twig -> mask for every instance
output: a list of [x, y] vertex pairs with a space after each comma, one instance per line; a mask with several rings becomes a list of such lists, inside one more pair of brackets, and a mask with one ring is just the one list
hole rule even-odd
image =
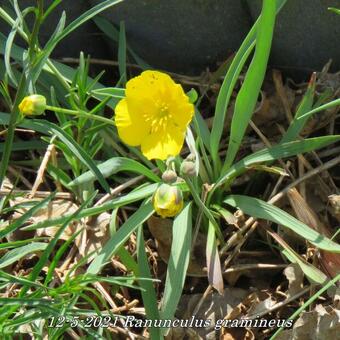
[[305, 294], [308, 293], [311, 287], [309, 286], [303, 289], [299, 292], [283, 301], [276, 304], [273, 307], [269, 308], [261, 313], [254, 314], [246, 317], [246, 319], [253, 319], [263, 317], [263, 316], [276, 310], [291, 302]]
[[222, 273], [225, 274], [238, 271], [243, 271], [257, 269], [274, 269], [283, 268], [287, 267], [287, 264], [265, 264], [258, 263], [254, 264], [243, 264], [234, 266], [227, 269]]
[[35, 195], [39, 186], [43, 181], [43, 178], [45, 170], [47, 166], [47, 164], [52, 153], [55, 148], [55, 146], [52, 142], [52, 144], [49, 144], [46, 151], [38, 171], [37, 174], [34, 184], [29, 195], [29, 198], [33, 198]]

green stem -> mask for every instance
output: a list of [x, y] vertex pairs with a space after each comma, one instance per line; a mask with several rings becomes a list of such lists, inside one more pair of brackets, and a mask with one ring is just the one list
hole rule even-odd
[[[309, 299], [299, 308], [289, 317], [289, 320], [293, 320], [297, 318], [300, 314], [303, 311], [309, 306], [321, 295], [330, 287], [336, 283], [340, 280], [340, 275], [339, 273], [336, 277], [331, 280]], [[276, 337], [283, 329], [281, 326], [274, 334], [270, 339], [271, 340], [275, 339]]]
[[18, 87], [17, 93], [15, 99], [12, 109], [5, 142], [4, 149], [1, 161], [0, 168], [0, 189], [6, 174], [10, 158], [14, 136], [15, 129], [18, 119], [19, 115], [19, 111], [18, 106], [20, 102], [24, 96], [26, 91], [26, 80], [25, 75], [26, 74], [22, 73]]
[[46, 108], [48, 110], [61, 113], [68, 115], [74, 115], [72, 116], [82, 117], [98, 121], [105, 123], [109, 125], [115, 126], [115, 124], [113, 120], [97, 115], [90, 114], [84, 111], [80, 110], [79, 111], [62, 108], [51, 106], [47, 105]]
[[194, 200], [197, 205], [203, 212], [212, 224], [214, 226], [216, 234], [220, 240], [223, 245], [224, 241], [222, 233], [219, 226], [211, 212], [206, 204], [203, 203], [198, 194], [193, 184], [188, 176], [182, 175], [184, 176], [182, 176], [186, 183], [192, 195]]

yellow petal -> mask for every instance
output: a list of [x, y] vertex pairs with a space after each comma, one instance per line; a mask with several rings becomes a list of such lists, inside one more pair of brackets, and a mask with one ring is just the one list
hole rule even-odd
[[142, 117], [129, 111], [126, 99], [122, 99], [117, 105], [115, 109], [115, 121], [119, 136], [122, 140], [124, 142], [129, 145], [134, 146], [140, 145], [142, 141], [150, 130], [150, 126], [144, 121]]
[[164, 160], [171, 156], [175, 156], [179, 154], [183, 145], [185, 135], [184, 131], [174, 127], [169, 127], [165, 132], [161, 130], [156, 133], [150, 134], [145, 137], [141, 144], [141, 149], [143, 154], [149, 159], [159, 159]]
[[183, 97], [171, 102], [169, 107], [170, 107], [169, 111], [171, 112], [174, 124], [181, 127], [183, 129], [185, 129], [191, 121], [193, 117], [194, 113], [194, 105], [190, 103], [188, 99], [186, 95], [185, 96], [187, 99], [186, 101]]
[[129, 80], [126, 85], [126, 97], [144, 98], [146, 97], [153, 98], [155, 94], [160, 92], [164, 92], [168, 86], [172, 86], [176, 84], [171, 78], [171, 77], [164, 73], [156, 71], [148, 70], [141, 73], [140, 75]]

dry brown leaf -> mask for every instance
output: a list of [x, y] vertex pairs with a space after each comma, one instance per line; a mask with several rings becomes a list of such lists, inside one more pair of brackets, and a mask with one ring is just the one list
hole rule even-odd
[[259, 315], [272, 309], [273, 306], [276, 305], [277, 301], [275, 300], [270, 296], [264, 300], [260, 301], [257, 303], [252, 305], [248, 310], [248, 315], [253, 315], [251, 316], [258, 315]]
[[[224, 318], [225, 315], [229, 313], [244, 299], [247, 294], [247, 291], [239, 288], [226, 288], [222, 295], [214, 291], [205, 298], [200, 308], [195, 316], [196, 319], [203, 319], [205, 320], [210, 319], [211, 323], [209, 327], [205, 328], [192, 328], [204, 339], [209, 339], [213, 340], [217, 338], [218, 331], [214, 330], [215, 322]], [[183, 295], [180, 300], [176, 314], [177, 317], [181, 319], [190, 319], [192, 316], [197, 305], [202, 298], [202, 294], [193, 294], [191, 295]]]
[[282, 331], [276, 338], [278, 340], [289, 340], [293, 339], [302, 340], [309, 340], [313, 339], [322, 340], [335, 340], [340, 339], [340, 310], [334, 309], [328, 305], [326, 308], [321, 305], [317, 305], [312, 312], [303, 312], [295, 323], [292, 329]]
[[329, 201], [332, 208], [332, 211], [334, 215], [340, 223], [340, 195], [334, 195], [336, 194], [328, 196]]
[[288, 291], [287, 297], [288, 296], [289, 297], [293, 296], [299, 292], [300, 292], [302, 287], [303, 287], [303, 282], [304, 276], [303, 272], [298, 264], [294, 263], [292, 263], [285, 268], [283, 272], [289, 282]]
[[199, 335], [194, 329], [186, 328], [179, 328], [175, 327], [177, 328], [170, 328], [168, 334], [163, 338], [166, 340], [177, 340], [181, 339], [192, 340], [203, 340], [203, 338], [199, 336]]
[[[46, 206], [37, 211], [28, 221], [29, 224], [34, 224], [36, 223], [74, 213], [78, 208], [78, 206], [72, 202], [67, 200], [54, 200], [49, 202]], [[59, 239], [68, 240], [79, 228], [81, 223], [76, 223], [72, 222], [65, 229]], [[42, 228], [36, 229], [36, 236], [46, 236], [53, 237], [59, 229], [59, 226], [53, 226], [55, 227]], [[18, 197], [10, 201], [10, 205], [14, 206], [18, 204], [23, 204], [28, 202], [32, 202], [33, 199], [26, 198]], [[17, 211], [12, 215], [11, 219], [14, 220], [18, 218], [30, 209], [25, 207], [21, 207], [15, 210]], [[41, 201], [41, 199], [34, 199], [37, 201]], [[15, 238], [16, 235], [10, 235]]]
[[87, 237], [85, 247], [79, 247], [79, 251], [82, 256], [84, 256], [90, 253], [96, 252], [87, 259], [87, 263], [89, 263], [103, 247], [105, 243], [109, 240], [110, 236], [109, 227], [111, 216], [108, 212], [104, 212], [93, 218], [87, 224]]
[[[297, 190], [294, 188], [289, 191], [288, 195], [291, 205], [299, 219], [321, 234], [327, 237], [331, 237], [332, 233], [320, 220]], [[321, 264], [324, 269], [330, 276], [334, 278], [340, 271], [340, 255], [338, 254], [320, 250], [320, 260]]]
[[[150, 231], [152, 235], [156, 241], [157, 251], [162, 260], [167, 263], [170, 256], [172, 239], [172, 220], [152, 216], [148, 221], [148, 226]], [[206, 265], [206, 260], [204, 254], [205, 252], [206, 238], [203, 234], [199, 233], [190, 260], [187, 272], [187, 276], [199, 277], [203, 277], [207, 275], [206, 269], [204, 269]]]

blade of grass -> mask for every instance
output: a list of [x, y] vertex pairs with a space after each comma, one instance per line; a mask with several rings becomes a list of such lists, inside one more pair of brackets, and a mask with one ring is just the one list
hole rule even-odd
[[332, 101], [318, 107], [314, 109], [309, 111], [310, 112], [305, 113], [297, 119], [302, 120], [303, 120], [309, 117], [315, 113], [325, 110], [330, 108], [335, 107], [340, 105], [340, 98], [339, 98]]
[[118, 230], [105, 245], [100, 252], [91, 263], [87, 269], [87, 273], [92, 274], [97, 274], [101, 269], [126, 241], [129, 237], [131, 233], [135, 231], [138, 227], [140, 225], [146, 221], [154, 212], [151, 202], [146, 204], [141, 206]]
[[[38, 276], [43, 268], [46, 264], [50, 255], [57, 243], [60, 237], [66, 228], [73, 220], [77, 218], [78, 214], [92, 201], [95, 195], [94, 194], [86, 201], [72, 214], [66, 219], [62, 225], [58, 230], [55, 235], [47, 245], [47, 246], [40, 257], [29, 276], [28, 279], [32, 281], [36, 281]], [[5, 320], [20, 307], [20, 303], [18, 306], [14, 302], [14, 306], [8, 310], [0, 309], [0, 323]], [[28, 290], [28, 286], [24, 286], [19, 292], [18, 297], [20, 299], [24, 297]], [[23, 298], [27, 300], [27, 297]]]
[[238, 176], [245, 171], [249, 167], [254, 164], [276, 160], [277, 159], [290, 157], [299, 154], [309, 152], [314, 150], [319, 149], [328, 145], [336, 142], [340, 140], [340, 135], [335, 135], [333, 136], [327, 136], [311, 138], [299, 141], [296, 141], [277, 145], [270, 148], [266, 148], [252, 154], [244, 158], [238, 162], [233, 165], [228, 171], [224, 173], [216, 183], [214, 189], [226, 183], [226, 182], [230, 183], [234, 178]]
[[81, 15], [67, 26], [60, 34], [55, 37], [53, 44], [57, 44], [59, 42], [76, 29], [84, 23], [103, 11], [110, 7], [119, 3], [123, 1], [124, 0], [106, 0], [96, 5]]
[[297, 119], [312, 109], [314, 96], [315, 92], [316, 78], [316, 73], [313, 74], [308, 85], [307, 90], [300, 103], [294, 118], [285, 134], [283, 136], [280, 142], [280, 144], [292, 141], [296, 139], [306, 123], [309, 117], [302, 119]]
[[7, 171], [8, 166], [10, 158], [14, 136], [15, 128], [18, 119], [19, 113], [18, 106], [24, 96], [26, 92], [26, 79], [24, 73], [22, 73], [17, 91], [15, 99], [9, 121], [5, 143], [0, 165], [0, 189], [2, 186], [2, 184]]
[[[237, 80], [244, 65], [255, 45], [256, 39], [256, 33], [260, 22], [260, 18], [256, 20], [256, 21], [244, 40], [234, 57], [225, 76], [220, 90], [217, 99], [214, 116], [212, 130], [210, 138], [210, 148], [212, 157], [215, 167], [219, 164], [218, 152], [222, 135], [227, 109], [229, 105], [230, 99]], [[286, 0], [281, 1], [276, 1], [276, 13], [279, 12], [286, 2]]]
[[45, 249], [47, 247], [47, 243], [39, 242], [33, 242], [33, 243], [20, 247], [18, 247], [9, 251], [3, 256], [0, 259], [0, 268], [3, 268], [19, 260], [24, 257], [28, 254], [34, 253]]
[[126, 44], [125, 25], [123, 21], [121, 22], [120, 23], [119, 37], [118, 54], [118, 65], [121, 83], [124, 87], [125, 86], [127, 79], [126, 57]]
[[7, 228], [0, 230], [0, 239], [19, 228], [30, 218], [37, 212], [50, 202], [54, 197], [55, 194], [52, 194], [46, 198], [40, 202], [39, 202], [21, 216], [7, 227]]
[[89, 168], [95, 177], [99, 182], [105, 191], [110, 192], [110, 187], [105, 179], [94, 162], [91, 158], [81, 146], [70, 136], [66, 133], [58, 126], [54, 124], [47, 121], [41, 120], [34, 120], [35, 126], [40, 126], [40, 128], [46, 130], [51, 134], [57, 136], [82, 163]]
[[[128, 194], [117, 198], [107, 202], [99, 206], [95, 206], [90, 208], [84, 209], [79, 215], [79, 219], [81, 218], [93, 216], [109, 210], [114, 209], [118, 207], [126, 205], [142, 200], [151, 196], [157, 188], [159, 184], [152, 184], [133, 191]], [[62, 223], [71, 215], [66, 215], [64, 216], [46, 220], [33, 224], [28, 227], [23, 228], [23, 230], [35, 230], [40, 228], [44, 228], [54, 226]]]
[[250, 119], [253, 113], [264, 78], [271, 45], [275, 21], [276, 11], [276, 3], [272, 0], [263, 0], [262, 11], [257, 28], [256, 41], [256, 46], [254, 56], [245, 77], [244, 82], [238, 94], [236, 99], [234, 112], [231, 124], [231, 129], [228, 148], [224, 165], [223, 170], [229, 169], [233, 162], [240, 146]]
[[240, 195], [230, 195], [223, 201], [226, 203], [241, 210], [245, 213], [253, 217], [268, 220], [286, 227], [299, 235], [317, 247], [331, 252], [340, 253], [340, 245], [332, 241], [311, 228], [284, 211], [275, 206], [256, 198]]
[[161, 305], [161, 319], [173, 319], [178, 304], [181, 296], [186, 276], [187, 269], [189, 264], [191, 246], [192, 230], [191, 202], [185, 206], [185, 207], [175, 219], [173, 225], [173, 236], [170, 257], [168, 263], [167, 273], [163, 298]]
[[[138, 229], [137, 238], [137, 253], [139, 276], [150, 279], [151, 280], [142, 280], [138, 283], [142, 289], [142, 297], [147, 319], [154, 320], [159, 320], [160, 318], [158, 307], [157, 298], [154, 286], [153, 285], [151, 273], [149, 267], [147, 255], [145, 249], [145, 243], [143, 233], [143, 229], [141, 225]], [[157, 340], [162, 338], [160, 332], [159, 328], [150, 327], [151, 340]]]
[[[99, 16], [98, 16], [93, 19], [93, 20], [100, 30], [110, 39], [117, 43], [119, 43], [119, 32], [111, 22], [104, 18]], [[143, 70], [152, 69], [152, 67], [148, 64], [141, 58], [137, 55], [129, 45], [130, 44], [126, 43], [126, 48], [127, 50], [131, 55], [135, 61]]]
[[[114, 157], [102, 163], [97, 165], [99, 171], [100, 171], [104, 178], [108, 178], [112, 175], [122, 171], [129, 171], [143, 175], [155, 182], [159, 182], [160, 178], [150, 170], [146, 167], [135, 160], [121, 157]], [[70, 187], [83, 184], [92, 181], [96, 179], [95, 175], [89, 171], [84, 173], [72, 181], [69, 185]]]

